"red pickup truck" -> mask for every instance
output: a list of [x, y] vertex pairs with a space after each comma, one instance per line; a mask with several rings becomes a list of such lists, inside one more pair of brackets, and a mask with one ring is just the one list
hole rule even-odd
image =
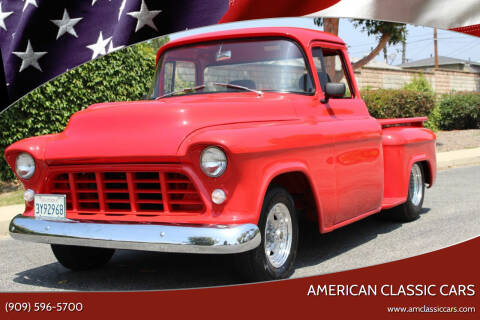
[[54, 254], [62, 265], [73, 270], [97, 267], [107, 263], [117, 248], [154, 251], [208, 254], [235, 254], [236, 263], [250, 279], [281, 279], [292, 274], [300, 235], [298, 224], [300, 218], [319, 224], [319, 232], [325, 233], [381, 211], [396, 219], [411, 221], [419, 216], [424, 197], [425, 185], [433, 186], [436, 173], [435, 134], [422, 126], [426, 118], [386, 119], [378, 120], [371, 117], [359, 93], [344, 42], [336, 36], [308, 29], [268, 27], [217, 32], [192, 36], [169, 42], [158, 51], [155, 76], [149, 98], [143, 101], [95, 104], [73, 115], [62, 133], [24, 139], [8, 147], [5, 153], [7, 161], [25, 187], [26, 211], [12, 220], [9, 231], [13, 238], [51, 244]]

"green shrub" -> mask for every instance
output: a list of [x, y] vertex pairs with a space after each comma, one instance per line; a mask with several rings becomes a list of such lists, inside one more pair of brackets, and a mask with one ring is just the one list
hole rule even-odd
[[436, 120], [438, 128], [442, 130], [467, 129], [475, 129], [480, 128], [480, 93], [476, 92], [459, 92], [457, 93], [453, 93], [442, 95], [439, 103], [437, 107], [438, 109], [438, 119]]
[[420, 75], [415, 75], [412, 80], [404, 85], [404, 89], [407, 90], [432, 94], [434, 93], [432, 88], [430, 84], [422, 73], [418, 74]]
[[438, 108], [438, 103], [437, 103], [431, 112], [428, 117], [428, 119], [424, 124], [425, 127], [430, 129], [434, 131], [436, 131], [440, 130], [438, 124], [440, 116], [440, 114]]
[[378, 89], [376, 90], [366, 90], [361, 92], [361, 95], [367, 106], [371, 115], [376, 118], [396, 118], [415, 117], [428, 116], [434, 108], [435, 99], [433, 94], [425, 92], [418, 92], [410, 90], [386, 89]]
[[140, 44], [113, 53], [85, 64], [58, 77], [30, 93], [0, 115], [0, 125], [2, 129], [0, 133], [0, 180], [8, 181], [15, 178], [3, 156], [5, 148], [16, 141], [28, 137], [53, 133], [61, 132], [74, 112], [81, 110], [94, 103], [103, 102], [138, 100], [147, 93], [153, 77], [155, 51], [147, 44]]

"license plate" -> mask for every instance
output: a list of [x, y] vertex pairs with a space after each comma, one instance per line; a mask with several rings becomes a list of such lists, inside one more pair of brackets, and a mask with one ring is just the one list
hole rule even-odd
[[36, 217], [49, 218], [66, 218], [66, 195], [35, 194], [34, 199], [34, 214]]

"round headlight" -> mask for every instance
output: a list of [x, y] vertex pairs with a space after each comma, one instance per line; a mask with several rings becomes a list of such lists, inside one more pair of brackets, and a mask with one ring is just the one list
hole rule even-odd
[[214, 147], [208, 147], [203, 150], [200, 159], [200, 165], [202, 170], [207, 176], [212, 177], [218, 177], [222, 175], [225, 171], [227, 166], [227, 158], [224, 152], [220, 148]]
[[17, 156], [15, 164], [16, 172], [20, 178], [24, 179], [28, 179], [32, 177], [35, 171], [35, 162], [33, 158], [27, 153], [21, 153]]

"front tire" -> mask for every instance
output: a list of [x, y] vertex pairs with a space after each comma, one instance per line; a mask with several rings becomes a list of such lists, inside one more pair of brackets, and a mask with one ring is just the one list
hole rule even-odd
[[258, 226], [261, 232], [262, 238], [261, 244], [255, 249], [238, 255], [236, 263], [237, 268], [247, 281], [263, 281], [281, 279], [287, 278], [293, 273], [298, 243], [298, 222], [294, 202], [291, 196], [285, 189], [278, 187], [273, 187], [268, 190], [264, 200]]
[[89, 247], [62, 245], [52, 244], [51, 247], [54, 254], [60, 264], [69, 269], [74, 270], [86, 270], [104, 266], [111, 258], [115, 251], [114, 249]]
[[399, 206], [391, 209], [390, 217], [397, 221], [405, 222], [409, 222], [418, 219], [421, 211], [424, 199], [425, 189], [425, 178], [422, 166], [418, 163], [414, 163], [412, 167], [410, 174], [409, 185], [408, 193], [406, 202]]

